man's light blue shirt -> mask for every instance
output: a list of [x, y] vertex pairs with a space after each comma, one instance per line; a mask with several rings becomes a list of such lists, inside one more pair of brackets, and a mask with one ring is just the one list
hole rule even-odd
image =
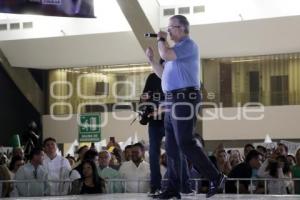
[[[112, 167], [107, 167], [103, 169], [102, 170], [99, 166], [98, 170], [98, 174], [104, 179], [109, 181], [109, 179], [121, 179], [121, 175], [117, 170], [110, 168]], [[123, 187], [121, 182], [115, 181], [117, 182], [108, 182], [106, 185], [106, 189], [108, 193], [122, 193], [123, 191]]]
[[172, 90], [189, 87], [195, 87], [200, 88], [200, 62], [199, 49], [196, 43], [186, 36], [180, 42], [175, 44], [172, 48], [177, 56], [175, 60], [165, 62], [164, 68], [162, 76], [162, 88], [164, 92], [168, 92]]

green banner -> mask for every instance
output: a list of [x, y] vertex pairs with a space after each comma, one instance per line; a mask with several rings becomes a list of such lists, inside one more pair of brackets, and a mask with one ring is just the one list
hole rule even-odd
[[101, 133], [100, 122], [101, 124], [100, 114], [90, 113], [88, 114], [82, 114], [80, 115], [79, 134], [79, 142], [99, 142], [101, 139]]

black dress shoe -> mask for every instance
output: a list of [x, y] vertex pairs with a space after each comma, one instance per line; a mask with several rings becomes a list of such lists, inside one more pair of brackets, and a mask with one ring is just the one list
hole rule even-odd
[[225, 181], [226, 177], [222, 174], [219, 175], [217, 180], [210, 183], [210, 186], [206, 195], [206, 198], [209, 198], [214, 195], [218, 193], [219, 190], [223, 190], [225, 185]]
[[180, 195], [181, 194], [183, 196], [195, 196], [196, 192], [196, 191], [193, 190], [189, 188], [189, 189], [181, 191]]
[[161, 192], [161, 190], [157, 189], [150, 189], [152, 190], [148, 193], [148, 197], [153, 197], [158, 196]]
[[171, 198], [181, 199], [181, 196], [179, 192], [171, 191], [166, 190], [166, 191], [163, 192], [158, 195], [153, 196], [153, 198], [158, 199], [173, 199]]

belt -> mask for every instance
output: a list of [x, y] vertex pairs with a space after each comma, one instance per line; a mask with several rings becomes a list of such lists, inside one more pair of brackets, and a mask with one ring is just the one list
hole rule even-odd
[[169, 91], [165, 92], [168, 94], [169, 93], [175, 94], [173, 93], [189, 92], [193, 92], [201, 90], [197, 87], [184, 87], [186, 88], [182, 88]]

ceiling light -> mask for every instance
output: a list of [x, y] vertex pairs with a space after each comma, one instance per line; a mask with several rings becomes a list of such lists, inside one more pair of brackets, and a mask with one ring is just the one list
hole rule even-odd
[[255, 59], [247, 59], [237, 60], [233, 60], [230, 62], [235, 63], [246, 62], [250, 62], [259, 61], [262, 59], [257, 59], [259, 58]]

